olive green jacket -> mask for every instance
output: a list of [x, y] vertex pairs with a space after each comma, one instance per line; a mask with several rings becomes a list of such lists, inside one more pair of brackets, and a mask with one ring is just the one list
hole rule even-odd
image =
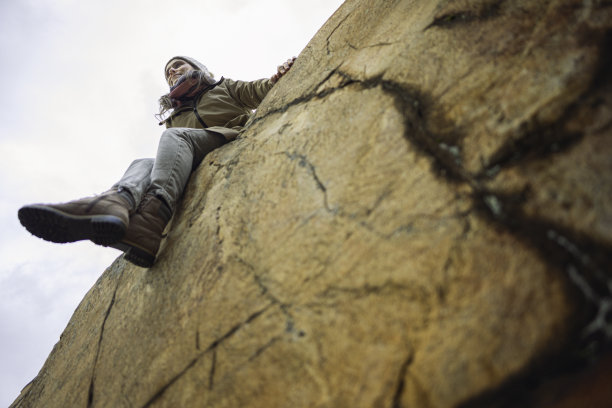
[[235, 139], [251, 116], [254, 109], [256, 109], [273, 85], [269, 79], [262, 79], [250, 82], [227, 79], [222, 78], [218, 85], [195, 98], [193, 104], [176, 109], [163, 123], [168, 127], [180, 127], [206, 129], [220, 134], [230, 141]]

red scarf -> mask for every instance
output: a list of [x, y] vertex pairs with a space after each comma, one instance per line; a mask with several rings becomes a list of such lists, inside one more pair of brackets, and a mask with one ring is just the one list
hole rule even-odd
[[206, 81], [201, 81], [200, 79], [204, 74], [200, 71], [190, 71], [180, 77], [174, 86], [171, 87], [169, 95], [173, 108], [180, 108], [185, 102], [189, 101], [201, 93], [214, 88], [220, 81], [216, 83], [206, 83]]

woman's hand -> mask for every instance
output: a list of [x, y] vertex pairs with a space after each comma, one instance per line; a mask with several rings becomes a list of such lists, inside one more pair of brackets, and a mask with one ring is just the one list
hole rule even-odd
[[291, 57], [293, 58], [289, 59], [283, 64], [277, 67], [277, 73], [273, 75], [270, 79], [272, 83], [276, 83], [280, 78], [288, 72], [296, 59], [296, 57]]

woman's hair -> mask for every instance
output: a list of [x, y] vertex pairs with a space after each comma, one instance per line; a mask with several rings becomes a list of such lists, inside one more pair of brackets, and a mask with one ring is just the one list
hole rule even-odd
[[169, 96], [169, 93], [166, 94], [161, 96], [158, 101], [159, 107], [159, 112], [155, 116], [159, 121], [163, 121], [167, 118], [166, 115], [169, 112], [173, 109], [171, 100]]
[[[160, 122], [166, 120], [174, 107], [172, 101], [170, 97], [170, 92], [161, 96], [158, 101], [159, 107], [159, 112], [155, 116]], [[186, 74], [191, 74], [191, 79], [197, 79], [197, 83], [194, 85], [198, 88], [202, 88], [207, 85], [211, 85], [215, 83], [214, 77], [208, 70], [204, 72], [198, 69], [189, 72]], [[192, 75], [197, 72], [200, 75]]]

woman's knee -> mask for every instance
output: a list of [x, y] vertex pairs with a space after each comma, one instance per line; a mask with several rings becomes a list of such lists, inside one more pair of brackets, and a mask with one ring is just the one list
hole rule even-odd
[[132, 161], [128, 168], [129, 169], [137, 169], [135, 168], [142, 169], [152, 169], [153, 166], [155, 161], [153, 158], [142, 158], [140, 159], [136, 159]]
[[148, 165], [152, 166], [154, 163], [154, 159], [152, 158], [140, 158], [142, 159], [137, 159], [133, 160], [132, 165], [144, 165], [142, 166]]
[[173, 139], [175, 140], [180, 139], [187, 140], [186, 133], [183, 129], [184, 128], [168, 128], [163, 131], [161, 138]]

